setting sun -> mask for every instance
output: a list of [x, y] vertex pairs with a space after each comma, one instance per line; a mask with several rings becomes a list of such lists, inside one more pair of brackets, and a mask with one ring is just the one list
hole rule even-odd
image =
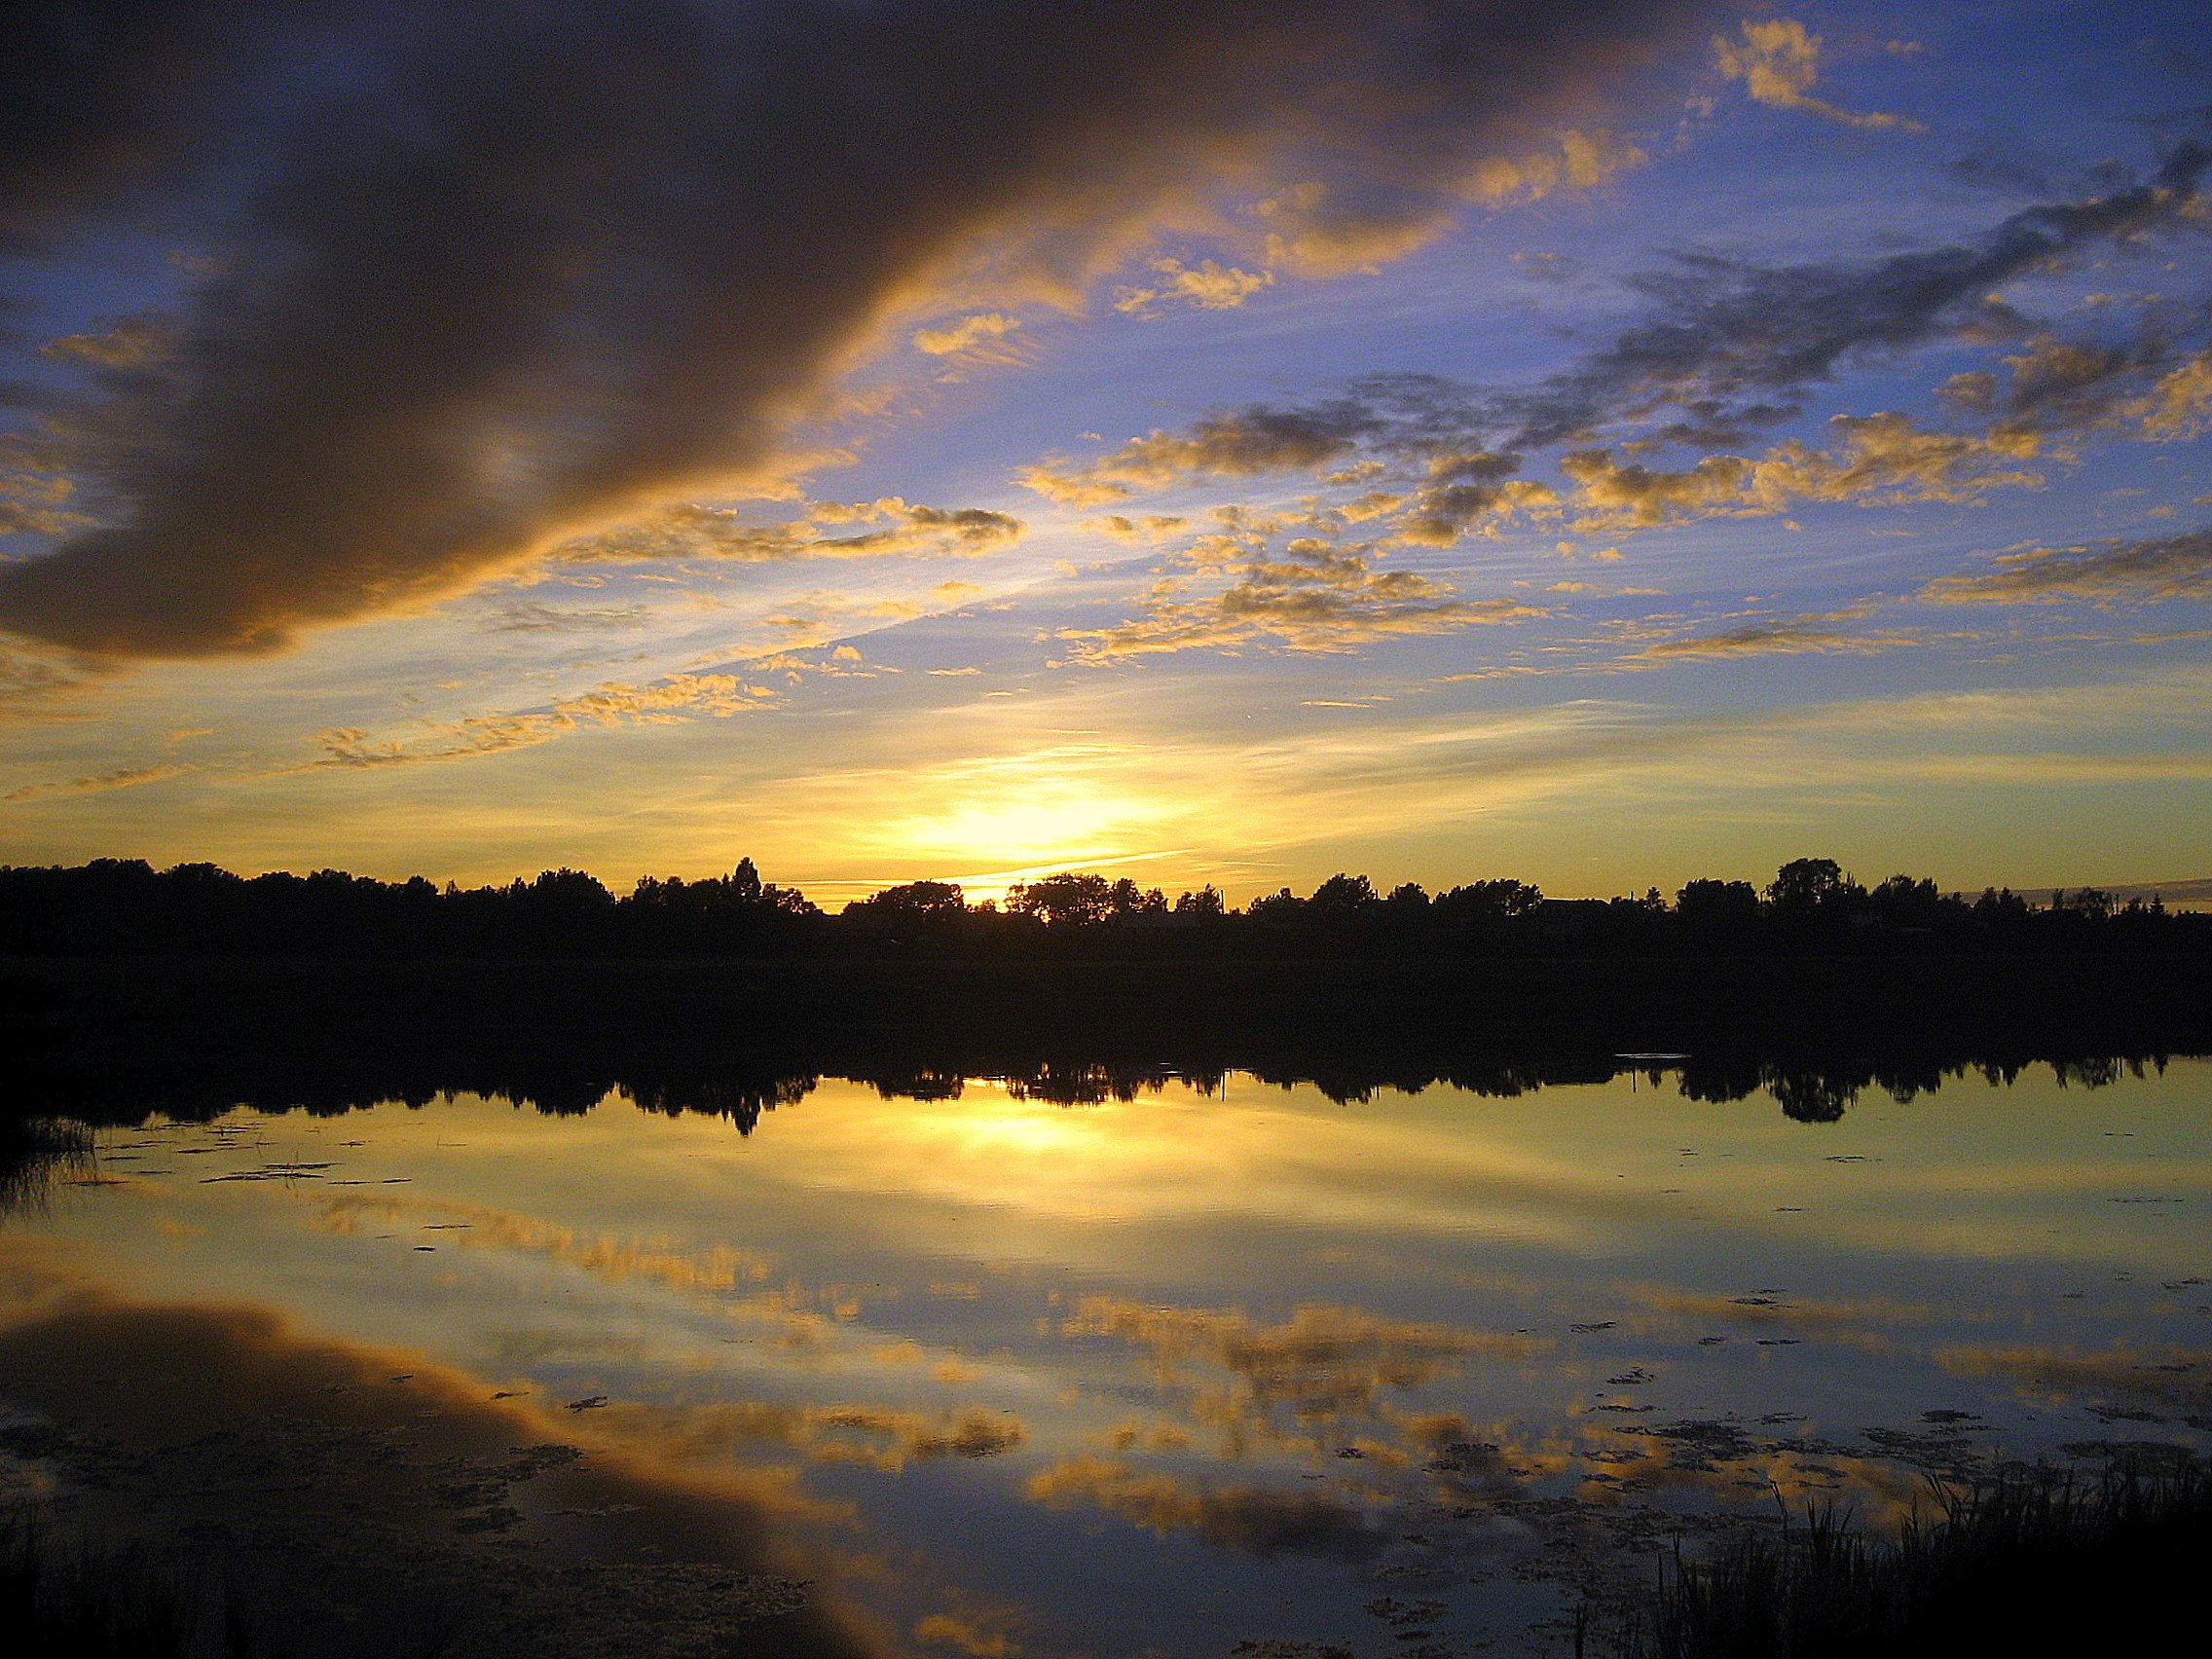
[[2187, 1651], [2212, 1531], [2212, 21], [2199, 0], [10, 0], [0, 18], [0, 1624], [26, 1654], [210, 1659], [2094, 1659]]

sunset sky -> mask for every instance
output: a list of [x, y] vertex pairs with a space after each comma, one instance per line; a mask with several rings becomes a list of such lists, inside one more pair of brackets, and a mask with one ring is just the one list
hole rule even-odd
[[1715, 5], [830, 0], [365, 5], [356, 0], [29, 1], [0, 89], [0, 864], [121, 857], [490, 882], [568, 864], [607, 878], [725, 872], [741, 855], [826, 903], [926, 875], [982, 895], [1070, 866], [1243, 898], [1352, 868], [1386, 885], [1511, 874], [1566, 897], [1768, 873], [1808, 852], [1967, 888], [2212, 878], [2212, 46], [2200, 2]]

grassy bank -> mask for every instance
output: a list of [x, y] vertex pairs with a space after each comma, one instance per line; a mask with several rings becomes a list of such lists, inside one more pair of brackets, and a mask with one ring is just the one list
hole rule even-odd
[[1740, 1531], [1704, 1560], [1673, 1565], [1652, 1603], [1607, 1641], [1578, 1641], [1582, 1649], [1614, 1647], [1626, 1659], [1898, 1659], [1989, 1653], [2023, 1659], [2064, 1654], [2181, 1652], [2204, 1640], [2203, 1566], [2212, 1547], [2212, 1472], [2200, 1463], [2147, 1472], [2130, 1466], [2092, 1476], [2017, 1469], [1962, 1492], [1946, 1493], [1894, 1538], [1875, 1538], [1854, 1529], [1848, 1513], [1820, 1508], [1788, 1519], [1780, 1530]]
[[0, 1624], [17, 1652], [37, 1659], [248, 1659], [267, 1650], [257, 1644], [240, 1606], [209, 1584], [136, 1550], [107, 1551], [64, 1542], [32, 1523], [17, 1519], [0, 1523]]
[[0, 1218], [44, 1205], [55, 1180], [83, 1173], [92, 1168], [92, 1135], [85, 1125], [71, 1121], [38, 1117], [21, 1117], [0, 1111]]

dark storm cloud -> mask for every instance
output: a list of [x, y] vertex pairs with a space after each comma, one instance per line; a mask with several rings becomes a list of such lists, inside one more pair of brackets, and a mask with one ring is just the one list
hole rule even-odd
[[247, 5], [191, 0], [12, 0], [0, 17], [0, 248], [31, 242], [73, 210], [161, 171], [204, 123], [205, 100], [216, 63], [229, 56]]
[[[417, 607], [630, 513], [772, 466], [783, 435], [901, 310], [934, 296], [1068, 292], [1119, 257], [1157, 216], [1214, 187], [1224, 167], [1372, 184], [1328, 199], [1408, 212], [1446, 197], [1502, 120], [1537, 116], [1636, 62], [1684, 4], [1119, 0], [738, 4], [731, 0], [600, 0], [600, 4], [297, 8], [316, 31], [284, 58], [313, 67], [285, 80], [237, 5], [35, 9], [44, 29], [1, 166], [26, 229], [108, 201], [152, 167], [172, 178], [206, 161], [227, 257], [202, 289], [165, 379], [133, 387], [129, 418], [71, 418], [71, 430], [129, 438], [83, 444], [77, 463], [106, 517], [51, 555], [0, 567], [0, 627], [105, 656], [184, 656], [278, 648], [300, 628]], [[278, 110], [249, 166], [205, 136]], [[1319, 228], [1355, 241], [1350, 221]]]

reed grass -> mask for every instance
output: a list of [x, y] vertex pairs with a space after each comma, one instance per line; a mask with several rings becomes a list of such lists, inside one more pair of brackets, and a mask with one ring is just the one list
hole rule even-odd
[[203, 1574], [181, 1569], [137, 1548], [110, 1550], [61, 1540], [35, 1523], [18, 1517], [0, 1521], [0, 1627], [11, 1652], [40, 1659], [266, 1659], [239, 1602]]
[[2194, 1462], [2111, 1466], [2099, 1475], [2016, 1467], [1964, 1487], [1932, 1485], [1930, 1500], [1892, 1536], [1876, 1536], [1856, 1526], [1849, 1508], [1816, 1503], [1793, 1515], [1785, 1504], [1781, 1527], [1735, 1531], [1703, 1558], [1677, 1557], [1663, 1568], [1651, 1604], [1621, 1619], [1586, 1613], [1577, 1621], [1576, 1653], [1610, 1648], [1629, 1659], [1915, 1659], [1928, 1655], [2159, 1654], [2203, 1651], [2212, 1639], [2204, 1577], [2212, 1563], [2212, 1467]]
[[72, 1120], [42, 1117], [21, 1118], [0, 1114], [0, 1218], [25, 1211], [43, 1211], [57, 1179], [83, 1175], [93, 1169], [93, 1138], [92, 1129]]

